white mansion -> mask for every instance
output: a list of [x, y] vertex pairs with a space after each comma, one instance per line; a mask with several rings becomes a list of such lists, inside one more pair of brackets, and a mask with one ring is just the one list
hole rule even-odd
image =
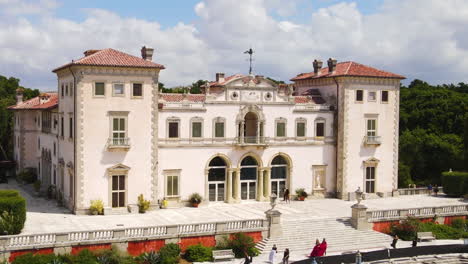
[[15, 145], [14, 154], [18, 169], [35, 168], [44, 189], [53, 184], [62, 195], [66, 205], [77, 214], [86, 213], [91, 200], [100, 199], [104, 202], [106, 213], [125, 213], [128, 205], [136, 204], [138, 195], [142, 194], [156, 206], [164, 198], [173, 206], [182, 205], [192, 193], [200, 193], [206, 202], [224, 202], [233, 203], [248, 200], [266, 201], [273, 192], [281, 196], [286, 187], [293, 193], [298, 187], [315, 196], [353, 199], [354, 191], [359, 187], [370, 195], [381, 196], [391, 195], [397, 187], [399, 98], [400, 81], [405, 77], [352, 62], [337, 63], [334, 59], [327, 60], [328, 68], [322, 68], [322, 62], [314, 60], [312, 73], [298, 74], [290, 85], [280, 85], [260, 75], [235, 75], [227, 77], [222, 73], [216, 73], [216, 80], [208, 83], [201, 94], [168, 94], [158, 92], [158, 75], [164, 66], [152, 62], [153, 49], [142, 47], [142, 59], [111, 49], [85, 51], [85, 57], [71, 62], [54, 70], [58, 78], [57, 93], [46, 93], [27, 101], [22, 101], [22, 91], [18, 91], [16, 105], [9, 108], [15, 112]]

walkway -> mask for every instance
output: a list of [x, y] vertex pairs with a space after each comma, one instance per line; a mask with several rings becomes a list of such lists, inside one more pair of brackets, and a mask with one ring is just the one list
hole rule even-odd
[[[264, 212], [270, 208], [269, 202], [248, 202], [237, 204], [216, 203], [196, 208], [187, 207], [152, 211], [145, 214], [131, 215], [80, 216], [69, 213], [65, 209], [56, 207], [55, 201], [32, 196], [17, 186], [16, 182], [12, 181], [8, 184], [0, 184], [0, 189], [18, 189], [27, 200], [27, 218], [23, 232], [24, 234], [106, 229], [121, 227], [132, 227], [190, 223], [261, 218], [265, 217]], [[276, 208], [283, 214], [283, 221], [292, 221], [335, 218], [347, 218], [351, 216], [350, 206], [355, 202], [349, 202], [336, 199], [313, 199], [304, 202], [294, 201], [289, 204], [280, 203]], [[385, 209], [464, 204], [457, 199], [440, 197], [418, 196], [403, 196], [401, 197], [367, 200], [362, 202], [371, 209]]]

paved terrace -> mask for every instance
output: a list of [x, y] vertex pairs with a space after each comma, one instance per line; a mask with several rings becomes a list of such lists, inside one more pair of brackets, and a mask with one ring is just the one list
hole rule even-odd
[[[269, 202], [245, 202], [238, 204], [215, 203], [197, 208], [188, 207], [158, 210], [141, 214], [94, 216], [80, 216], [72, 214], [65, 209], [57, 207], [55, 201], [33, 196], [18, 186], [15, 181], [8, 184], [0, 184], [0, 189], [18, 189], [27, 200], [27, 219], [22, 234], [27, 234], [92, 230], [128, 227], [155, 226], [159, 225], [209, 222], [261, 218], [265, 217], [264, 212], [270, 208]], [[351, 211], [350, 206], [355, 202], [349, 202], [336, 199], [313, 199], [304, 202], [292, 201], [289, 205], [281, 202], [275, 207], [282, 212], [284, 219], [290, 221], [295, 219], [302, 220], [311, 219], [351, 217]], [[441, 197], [432, 197], [424, 195], [405, 196], [362, 201], [370, 209], [390, 209], [465, 204], [458, 199]]]

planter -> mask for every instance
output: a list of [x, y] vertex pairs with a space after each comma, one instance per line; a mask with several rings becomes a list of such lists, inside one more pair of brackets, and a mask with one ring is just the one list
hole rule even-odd
[[305, 197], [301, 196], [297, 198], [299, 198], [299, 201], [304, 201], [305, 199]]
[[192, 207], [198, 208], [199, 204], [200, 203], [192, 203]]

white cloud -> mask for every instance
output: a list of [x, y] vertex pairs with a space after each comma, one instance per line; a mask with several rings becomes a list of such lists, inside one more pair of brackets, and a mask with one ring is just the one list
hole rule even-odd
[[[340, 3], [316, 10], [310, 14], [309, 20], [302, 23], [288, 21], [288, 17], [300, 8], [301, 0], [286, 1], [274, 0], [243, 0], [241, 5], [238, 0], [203, 0], [193, 8], [199, 19], [193, 24], [180, 23], [163, 29], [158, 22], [124, 17], [112, 12], [100, 9], [85, 9], [86, 18], [82, 21], [73, 21], [56, 17], [53, 12], [58, 3], [54, 1], [25, 2], [18, 0], [0, 0], [3, 16], [0, 22], [0, 74], [16, 76], [22, 79], [24, 85], [50, 90], [55, 87], [55, 77], [50, 70], [80, 56], [85, 49], [112, 47], [135, 55], [139, 55], [139, 48], [143, 45], [153, 46], [156, 52], [154, 59], [168, 68], [161, 73], [161, 81], [169, 85], [187, 84], [199, 79], [213, 79], [215, 72], [246, 73], [249, 68], [243, 51], [252, 46], [255, 51], [254, 72], [286, 81], [298, 73], [311, 71], [313, 58], [325, 60], [329, 57], [336, 57], [339, 61], [352, 60], [415, 78], [436, 82], [452, 82], [467, 81], [468, 63], [468, 2], [463, 0], [399, 0], [385, 1], [375, 14], [363, 15], [355, 3]], [[34, 14], [39, 17], [35, 20], [24, 14]], [[29, 7], [20, 12], [18, 7]], [[275, 14], [282, 16], [279, 20]]]

